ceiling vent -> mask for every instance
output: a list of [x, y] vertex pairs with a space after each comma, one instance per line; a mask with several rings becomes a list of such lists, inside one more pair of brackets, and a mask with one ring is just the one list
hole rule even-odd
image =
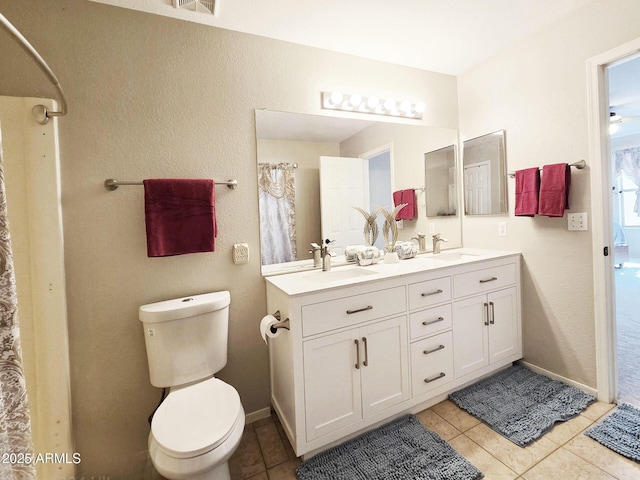
[[173, 6], [178, 9], [184, 9], [202, 13], [211, 14], [209, 15], [217, 16], [216, 8], [219, 0], [173, 0]]

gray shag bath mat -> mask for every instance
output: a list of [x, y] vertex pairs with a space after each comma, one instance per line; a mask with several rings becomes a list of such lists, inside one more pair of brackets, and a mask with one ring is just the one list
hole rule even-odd
[[595, 426], [586, 431], [585, 434], [610, 449], [626, 457], [640, 462], [640, 410], [628, 404], [620, 404], [612, 414], [607, 417]]
[[394, 421], [323, 452], [302, 463], [296, 471], [298, 480], [474, 480], [483, 478], [483, 474], [435, 433], [426, 429], [414, 415], [406, 415]]
[[553, 427], [555, 422], [568, 420], [581, 412], [590, 404], [595, 401], [594, 397], [576, 388], [532, 371], [524, 366], [517, 364], [490, 377], [451, 394], [449, 398], [458, 406], [484, 422], [491, 428], [516, 444], [523, 447], [537, 439]]

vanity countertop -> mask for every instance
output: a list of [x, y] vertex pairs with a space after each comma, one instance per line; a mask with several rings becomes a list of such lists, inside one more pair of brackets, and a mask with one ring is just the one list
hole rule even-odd
[[378, 281], [383, 279], [453, 267], [482, 261], [520, 255], [518, 251], [509, 251], [461, 248], [459, 249], [445, 250], [440, 254], [435, 255], [431, 253], [420, 254], [411, 259], [401, 260], [397, 263], [386, 264], [382, 261], [378, 264], [367, 266], [360, 266], [353, 264], [335, 267], [328, 271], [324, 271], [320, 268], [311, 270], [266, 277], [265, 280], [285, 293], [291, 296], [300, 295], [338, 288]]

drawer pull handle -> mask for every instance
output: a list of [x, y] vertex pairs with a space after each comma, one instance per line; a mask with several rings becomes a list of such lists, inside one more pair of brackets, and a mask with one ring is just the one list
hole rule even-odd
[[435, 295], [442, 293], [443, 293], [443, 291], [442, 289], [438, 289], [432, 292], [430, 292], [422, 293], [421, 296], [424, 297]]
[[485, 279], [479, 280], [479, 283], [485, 283], [495, 281], [499, 279], [496, 277], [492, 277], [488, 279]]
[[489, 309], [491, 314], [490, 317], [490, 324], [495, 324], [495, 314], [494, 307], [495, 309], [494, 302], [489, 302]]
[[359, 341], [360, 340], [356, 339], [354, 341], [356, 348], [356, 361], [355, 368], [358, 369], [360, 368], [360, 356]]
[[367, 339], [366, 337], [362, 337], [363, 345], [364, 343], [365, 358], [363, 364], [365, 367], [368, 366], [368, 354]]
[[431, 378], [425, 378], [424, 381], [426, 383], [430, 383], [446, 376], [447, 375], [443, 372], [440, 373], [440, 374], [435, 377]]
[[425, 350], [422, 352], [426, 355], [436, 352], [445, 348], [445, 346], [441, 344], [441, 345], [430, 350]]
[[438, 317], [437, 319], [430, 321], [423, 321], [421, 325], [426, 326], [440, 322], [445, 320], [444, 317]]
[[361, 308], [353, 310], [347, 310], [346, 313], [348, 314], [352, 314], [365, 311], [372, 310], [373, 308], [373, 306], [369, 305], [368, 306]]
[[487, 303], [483, 303], [484, 308], [485, 312], [484, 319], [484, 325], [487, 326], [489, 325], [489, 306]]

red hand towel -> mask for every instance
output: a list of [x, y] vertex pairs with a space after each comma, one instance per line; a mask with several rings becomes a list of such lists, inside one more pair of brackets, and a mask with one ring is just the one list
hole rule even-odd
[[569, 165], [565, 163], [546, 165], [543, 168], [541, 181], [538, 214], [553, 217], [562, 217], [564, 214], [564, 210], [569, 208], [568, 199], [571, 180], [571, 171]]
[[393, 195], [394, 205], [398, 206], [402, 204], [408, 204], [400, 210], [396, 216], [396, 220], [413, 220], [417, 215], [417, 203], [415, 200], [415, 189], [407, 189], [394, 192]]
[[516, 188], [515, 186], [515, 216], [534, 216], [538, 211], [538, 201], [540, 186], [540, 170], [536, 167], [517, 171], [516, 170], [515, 175]]
[[217, 233], [214, 196], [215, 184], [214, 180], [198, 179], [148, 179], [143, 181], [145, 192], [145, 211], [148, 257], [167, 256], [200, 252], [213, 252], [215, 248], [215, 237]]

